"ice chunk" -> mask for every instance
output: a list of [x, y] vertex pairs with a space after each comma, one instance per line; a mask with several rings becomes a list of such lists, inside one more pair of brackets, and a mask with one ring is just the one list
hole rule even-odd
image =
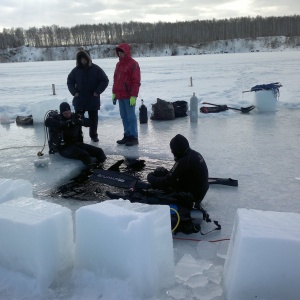
[[[54, 99], [41, 101], [31, 104], [30, 108], [34, 124], [35, 123], [43, 123], [44, 121], [45, 114], [50, 110], [57, 110], [59, 113], [59, 107], [62, 102], [67, 102], [67, 100], [65, 98], [64, 100], [55, 98], [57, 99]], [[71, 104], [70, 105], [72, 108]]]
[[34, 160], [34, 164], [36, 168], [43, 168], [48, 166], [50, 162], [50, 160], [47, 156], [46, 158], [44, 157], [39, 157], [38, 159]]
[[77, 268], [84, 269], [112, 278], [117, 278], [129, 281], [141, 297], [151, 296], [157, 293], [158, 289], [167, 287], [174, 282], [174, 259], [169, 206], [159, 205], [149, 205], [120, 200], [111, 200], [100, 203], [83, 207], [76, 211], [76, 244], [75, 259]]
[[32, 187], [31, 183], [27, 181], [22, 179], [18, 179], [16, 180], [0, 178], [0, 188], [1, 192], [0, 197], [0, 203], [18, 198], [19, 197], [32, 197]]
[[74, 249], [73, 240], [73, 226], [71, 212], [69, 209], [56, 204], [30, 198], [23, 197], [5, 202], [0, 205], [0, 265], [9, 270], [21, 272], [35, 279], [39, 287], [44, 288], [48, 287], [53, 281], [56, 275], [70, 267], [72, 263], [72, 254]]
[[208, 279], [216, 284], [220, 284], [221, 282], [223, 271], [223, 266], [219, 265], [213, 265], [209, 270], [205, 270], [204, 273], [204, 274]]
[[188, 295], [188, 287], [183, 287], [176, 285], [168, 290], [167, 293], [168, 296], [173, 297], [170, 299], [182, 300], [189, 299]]
[[175, 269], [176, 277], [184, 281], [186, 281], [191, 277], [197, 275], [199, 275], [203, 273], [203, 271], [208, 269], [212, 266], [211, 262], [205, 261], [206, 260], [201, 260], [197, 261], [197, 260], [193, 258], [193, 256], [189, 254], [185, 254], [177, 264]]
[[262, 298], [269, 300], [281, 299], [290, 300], [294, 300], [299, 299], [300, 293], [300, 287], [299, 283], [300, 273], [299, 263], [300, 259], [300, 214], [242, 209], [238, 209], [233, 229], [232, 235], [224, 268], [224, 284], [227, 298], [231, 300]]
[[206, 276], [202, 275], [197, 275], [190, 277], [187, 282], [187, 284], [189, 287], [193, 289], [199, 287], [204, 287], [208, 282], [208, 280]]
[[[214, 300], [217, 298], [221, 297], [223, 293], [223, 289], [218, 285], [212, 282], [209, 282], [206, 286], [202, 287], [195, 288], [192, 290], [193, 294], [193, 298], [191, 299], [208, 300]], [[244, 300], [244, 298], [240, 298], [240, 300]]]

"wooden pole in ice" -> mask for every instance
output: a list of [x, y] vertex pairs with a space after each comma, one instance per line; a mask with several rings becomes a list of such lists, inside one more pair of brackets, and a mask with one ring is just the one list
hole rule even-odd
[[56, 95], [55, 90], [55, 84], [52, 84], [52, 87], [53, 95]]

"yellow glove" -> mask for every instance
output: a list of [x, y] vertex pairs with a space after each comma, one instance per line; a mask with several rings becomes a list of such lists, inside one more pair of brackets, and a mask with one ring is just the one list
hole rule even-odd
[[130, 98], [130, 106], [135, 106], [136, 102], [136, 97], [132, 96]]
[[112, 101], [115, 106], [116, 104], [116, 94], [113, 93], [112, 96]]

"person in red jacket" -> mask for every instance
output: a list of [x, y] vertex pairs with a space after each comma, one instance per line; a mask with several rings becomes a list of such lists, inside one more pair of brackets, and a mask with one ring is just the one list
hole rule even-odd
[[132, 146], [138, 144], [137, 118], [135, 113], [136, 101], [139, 91], [141, 77], [139, 64], [131, 57], [130, 52], [130, 47], [127, 43], [122, 43], [116, 47], [116, 52], [119, 58], [114, 74], [114, 79], [112, 93], [112, 99], [114, 106], [118, 100], [119, 104], [120, 114], [123, 123], [124, 131], [124, 137], [116, 142], [119, 144], [124, 144], [127, 146]]

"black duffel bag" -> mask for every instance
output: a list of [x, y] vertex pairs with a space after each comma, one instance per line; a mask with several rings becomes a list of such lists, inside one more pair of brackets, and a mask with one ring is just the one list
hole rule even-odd
[[176, 101], [174, 102], [173, 103], [174, 110], [175, 114], [175, 118], [182, 117], [183, 117], [187, 116], [188, 106], [188, 102], [186, 101]]

